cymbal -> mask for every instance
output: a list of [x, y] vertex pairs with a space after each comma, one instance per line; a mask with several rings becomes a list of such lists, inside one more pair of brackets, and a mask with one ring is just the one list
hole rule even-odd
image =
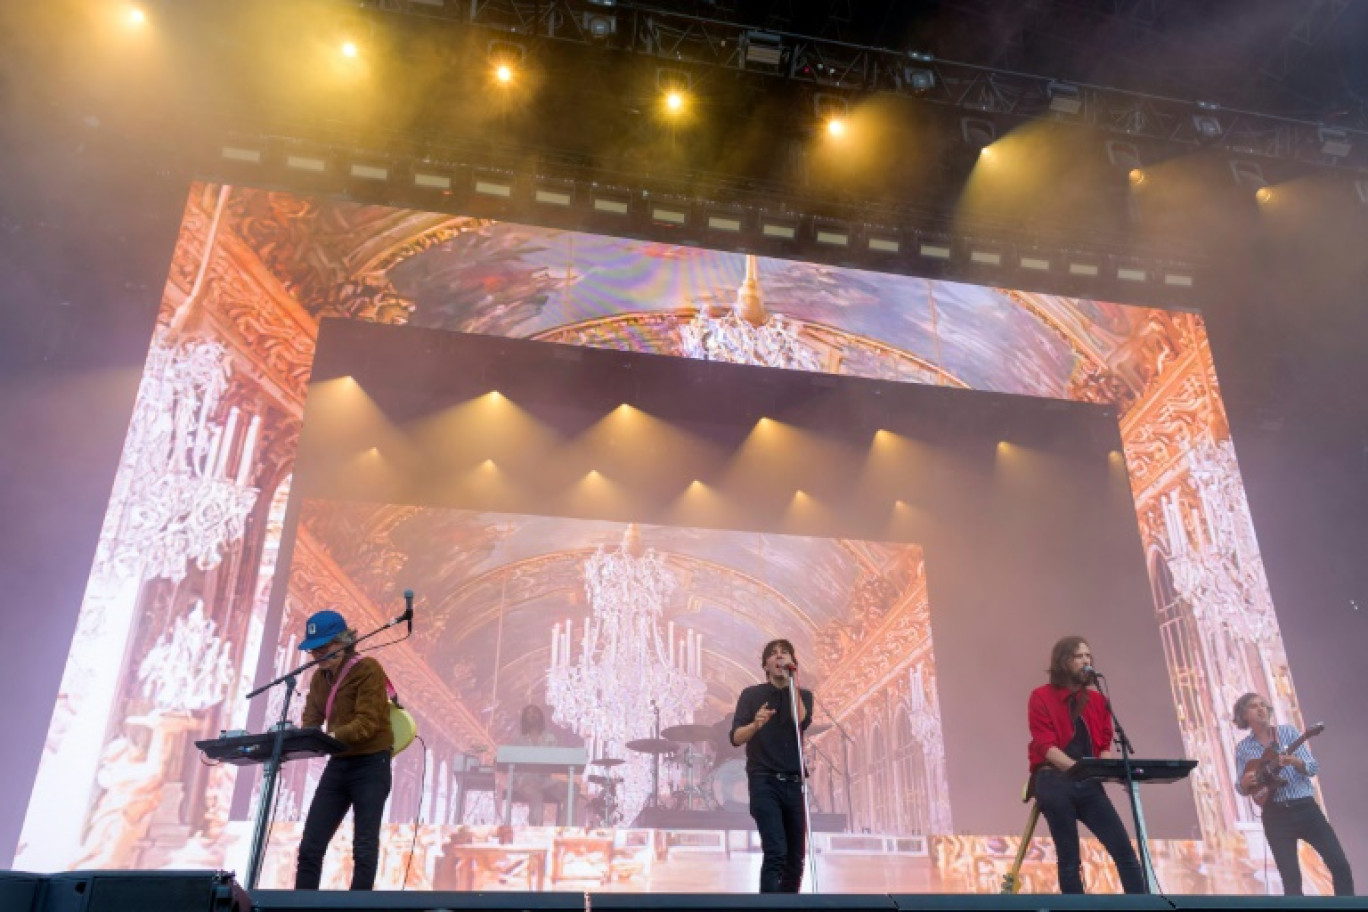
[[662, 738], [645, 738], [627, 742], [625, 746], [632, 751], [651, 754], [664, 754], [671, 753], [678, 749], [679, 745], [672, 741]]
[[620, 778], [598, 775], [591, 775], [586, 778], [589, 783], [606, 787], [610, 787], [615, 784], [621, 782]]
[[815, 723], [809, 726], [805, 733], [809, 736], [815, 736], [823, 733], [833, 728], [832, 723]]
[[626, 762], [624, 759], [604, 757], [590, 761], [589, 765], [604, 767], [609, 768], [621, 765]]
[[666, 728], [661, 732], [662, 738], [678, 742], [703, 742], [711, 739], [713, 735], [712, 727], [699, 724], [681, 724]]

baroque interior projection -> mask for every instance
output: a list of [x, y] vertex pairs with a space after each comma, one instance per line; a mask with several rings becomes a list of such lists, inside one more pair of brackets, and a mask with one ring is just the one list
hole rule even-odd
[[[319, 604], [370, 605], [375, 614], [396, 597], [406, 553], [385, 544], [420, 508], [388, 507], [358, 534], [326, 546], [301, 525], [283, 618], [270, 618], [271, 585], [319, 322], [328, 317], [819, 370], [856, 376], [1116, 405], [1180, 730], [1195, 771], [1200, 834], [1155, 846], [1162, 879], [1195, 892], [1263, 892], [1264, 846], [1251, 806], [1230, 791], [1235, 734], [1225, 716], [1234, 695], [1250, 689], [1269, 693], [1281, 718], [1298, 725], [1301, 714], [1237, 467], [1203, 322], [1193, 314], [875, 273], [227, 186], [195, 184], [189, 194], [158, 321], [16, 857], [19, 868], [243, 865], [253, 775], [199, 765], [191, 742], [247, 722], [246, 685], [290, 661], [301, 614]], [[829, 688], [824, 697], [862, 742], [850, 776], [819, 779], [818, 790], [868, 816], [872, 833], [911, 833], [927, 873], [912, 888], [980, 890], [1010, 862], [1016, 837], [953, 836], [953, 807], [929, 785], [937, 779], [934, 661], [914, 633], [929, 610], [914, 583], [892, 602], [870, 582], [857, 644], [843, 630], [813, 628], [811, 648]], [[421, 798], [428, 815], [450, 801], [454, 758], [489, 735], [489, 718], [461, 694], [481, 681], [479, 668], [449, 658], [441, 668], [421, 660], [420, 648], [393, 653], [411, 704], [438, 720], [428, 775], [398, 774], [381, 879], [402, 870], [412, 833], [400, 826]], [[541, 861], [498, 854], [478, 827], [459, 836], [435, 822], [423, 828], [415, 864], [423, 883], [443, 884], [443, 870], [483, 886], [516, 869], [534, 885], [539, 872], [606, 863], [632, 888], [661, 888], [670, 847], [629, 831], [575, 850], [547, 842]], [[899, 671], [878, 697], [851, 685], [870, 661], [894, 662]], [[279, 824], [266, 882], [285, 883], [294, 828]], [[317, 774], [293, 770], [281, 818], [297, 817]], [[1022, 874], [1028, 883], [1049, 865], [1048, 840], [1038, 841]], [[204, 663], [194, 678], [172, 668], [171, 656], [199, 656]], [[552, 614], [534, 640], [548, 651], [558, 616]], [[505, 577], [501, 598], [518, 597], [526, 576]], [[1310, 867], [1309, 888], [1327, 892], [1323, 869]], [[1087, 875], [1097, 883], [1109, 876], [1093, 857]], [[719, 710], [710, 688], [703, 705]]]

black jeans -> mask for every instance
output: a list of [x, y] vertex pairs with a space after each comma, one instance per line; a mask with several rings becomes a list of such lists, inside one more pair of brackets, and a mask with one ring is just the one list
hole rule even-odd
[[753, 774], [749, 776], [749, 810], [758, 830], [763, 854], [760, 876], [760, 893], [786, 892], [798, 893], [802, 882], [806, 847], [805, 818], [801, 783], [796, 779], [782, 781], [770, 775]]
[[352, 890], [372, 890], [377, 872], [379, 853], [379, 834], [385, 802], [391, 789], [391, 753], [386, 750], [372, 754], [330, 758], [320, 780], [307, 816], [298, 854], [295, 889], [317, 890], [320, 883], [323, 859], [329, 843], [349, 810], [354, 812]]
[[1313, 798], [1308, 797], [1280, 804], [1270, 802], [1264, 809], [1262, 819], [1266, 839], [1283, 883], [1285, 895], [1302, 896], [1302, 876], [1297, 853], [1297, 842], [1303, 839], [1319, 853], [1332, 875], [1335, 896], [1354, 896], [1352, 873], [1346, 857], [1334, 830]]
[[1072, 783], [1054, 768], [1045, 768], [1038, 773], [1036, 781], [1036, 800], [1046, 821], [1055, 844], [1061, 893], [1083, 893], [1078, 823], [1083, 822], [1100, 841], [1112, 857], [1125, 893], [1146, 893], [1146, 886], [1142, 868], [1135, 850], [1116, 810], [1101, 783], [1095, 780]]

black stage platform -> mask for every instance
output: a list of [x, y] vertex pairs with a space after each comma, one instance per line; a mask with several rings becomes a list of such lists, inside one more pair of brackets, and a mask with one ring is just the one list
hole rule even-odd
[[1294, 898], [1251, 896], [1138, 896], [1092, 895], [874, 894], [762, 896], [751, 894], [664, 894], [576, 892], [392, 892], [298, 891], [260, 890], [248, 895], [228, 873], [216, 871], [87, 871], [45, 875], [0, 871], [0, 912], [359, 912], [448, 910], [466, 912], [594, 912], [749, 912], [761, 910], [823, 910], [827, 912], [925, 912], [947, 910], [974, 912], [1046, 912], [1050, 910], [1265, 910], [1344, 909], [1368, 910], [1368, 898]]

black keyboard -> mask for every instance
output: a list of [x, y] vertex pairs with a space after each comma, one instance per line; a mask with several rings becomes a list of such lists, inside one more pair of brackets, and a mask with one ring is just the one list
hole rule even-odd
[[[267, 762], [272, 755], [275, 733], [269, 732], [197, 741], [195, 745], [211, 760], [242, 766], [254, 765]], [[317, 728], [298, 728], [284, 731], [281, 756], [282, 762], [334, 754], [346, 749], [344, 744]]]

